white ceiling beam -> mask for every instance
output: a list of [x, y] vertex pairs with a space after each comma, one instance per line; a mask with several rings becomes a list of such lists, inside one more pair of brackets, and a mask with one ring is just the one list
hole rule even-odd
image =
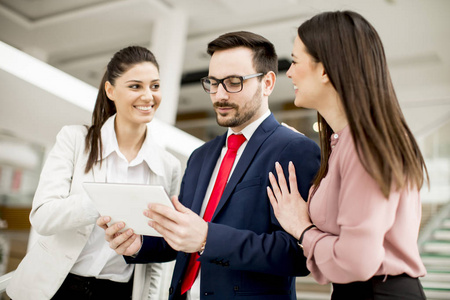
[[97, 95], [97, 89], [80, 80], [73, 77], [31, 56], [8, 45], [0, 41], [0, 69], [5, 71], [48, 92], [91, 112]]
[[156, 17], [168, 12], [170, 8], [159, 0], [121, 0], [117, 1], [110, 1], [90, 6], [86, 6], [78, 9], [65, 12], [36, 20], [31, 20], [5, 6], [0, 4], [0, 14], [19, 24], [23, 27], [29, 30], [35, 29], [41, 27], [53, 26], [75, 20], [79, 20], [84, 18], [101, 14], [103, 15], [109, 11], [122, 9], [131, 5], [140, 6], [147, 4], [151, 5], [156, 8], [152, 12]]

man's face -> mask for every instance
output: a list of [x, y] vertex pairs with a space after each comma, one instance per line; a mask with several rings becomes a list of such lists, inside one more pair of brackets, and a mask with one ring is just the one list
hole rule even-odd
[[[244, 79], [242, 92], [234, 93], [230, 93], [225, 90], [222, 84], [219, 84], [217, 93], [210, 95], [216, 115], [217, 122], [220, 126], [231, 127], [235, 132], [239, 132], [249, 124], [259, 118], [265, 111], [266, 106], [262, 105], [263, 97], [260, 78], [257, 77], [245, 80]], [[249, 48], [241, 47], [231, 49], [216, 51], [211, 57], [208, 76], [217, 79], [222, 79], [229, 76], [244, 76], [257, 73], [253, 66], [252, 60], [253, 54]]]

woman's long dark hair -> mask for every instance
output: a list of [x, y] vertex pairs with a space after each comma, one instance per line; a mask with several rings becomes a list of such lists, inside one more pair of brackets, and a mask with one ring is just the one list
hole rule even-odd
[[[315, 16], [301, 25], [298, 29], [298, 35], [305, 46], [307, 51], [315, 61], [322, 63], [331, 83], [336, 90], [342, 102], [359, 158], [367, 172], [371, 175], [378, 184], [384, 196], [388, 197], [392, 188], [401, 189], [409, 185], [414, 186], [420, 189], [424, 181], [424, 171], [428, 181], [428, 175], [422, 154], [406, 122], [399, 105], [390, 76], [382, 43], [375, 29], [359, 14], [349, 11], [323, 13]], [[321, 146], [321, 166], [313, 184], [317, 188], [328, 171], [328, 160], [331, 153], [330, 140], [332, 129], [323, 117], [318, 113], [320, 142]]]
[[86, 174], [91, 170], [95, 163], [102, 160], [102, 151], [101, 128], [108, 118], [116, 113], [116, 108], [114, 102], [107, 97], [105, 89], [105, 84], [107, 81], [114, 86], [117, 78], [119, 77], [135, 65], [144, 62], [149, 62], [155, 65], [159, 71], [159, 66], [154, 55], [146, 48], [138, 46], [129, 46], [115, 53], [108, 65], [99, 87], [97, 98], [92, 116], [92, 125], [88, 128], [88, 132], [85, 141], [86, 146], [85, 151], [89, 153], [85, 171]]

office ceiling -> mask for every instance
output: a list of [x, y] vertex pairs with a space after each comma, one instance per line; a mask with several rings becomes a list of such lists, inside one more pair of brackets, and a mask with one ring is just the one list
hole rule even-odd
[[[150, 41], [155, 21], [174, 10], [184, 12], [188, 17], [188, 31], [183, 68], [183, 76], [207, 70], [209, 58], [205, 53], [206, 44], [221, 33], [237, 30], [249, 30], [263, 35], [275, 44], [279, 57], [289, 61], [296, 29], [301, 22], [317, 13], [327, 10], [355, 10], [367, 18], [379, 32], [384, 44], [396, 90], [404, 111], [412, 111], [411, 126], [415, 132], [425, 131], [440, 118], [448, 117], [450, 98], [450, 1], [444, 0], [307, 0], [113, 0], [0, 0], [0, 40], [40, 59], [96, 87], [99, 83], [106, 64], [115, 51], [130, 44], [136, 44], [152, 48]], [[178, 109], [178, 114], [190, 114], [209, 110], [209, 98], [201, 89], [200, 84], [182, 84]], [[271, 97], [272, 109], [282, 120], [305, 112], [281, 112], [280, 108], [293, 101], [293, 87], [282, 71], [279, 77], [275, 91]], [[202, 124], [215, 123], [213, 118], [207, 118]]]

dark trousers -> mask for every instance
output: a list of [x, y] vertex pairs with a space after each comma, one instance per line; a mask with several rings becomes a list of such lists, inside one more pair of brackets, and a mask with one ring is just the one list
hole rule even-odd
[[387, 276], [386, 281], [384, 276], [376, 276], [365, 282], [354, 282], [346, 284], [337, 284], [333, 283], [333, 291], [331, 299], [334, 300], [398, 300], [402, 299], [409, 300], [421, 300], [426, 299], [422, 286], [418, 278], [413, 278], [405, 274], [395, 276]]
[[69, 273], [62, 285], [52, 299], [53, 300], [103, 300], [101, 299], [110, 300], [126, 300], [131, 299], [133, 282], [133, 276], [128, 283], [113, 282], [109, 280], [97, 279], [93, 277], [84, 277]]

